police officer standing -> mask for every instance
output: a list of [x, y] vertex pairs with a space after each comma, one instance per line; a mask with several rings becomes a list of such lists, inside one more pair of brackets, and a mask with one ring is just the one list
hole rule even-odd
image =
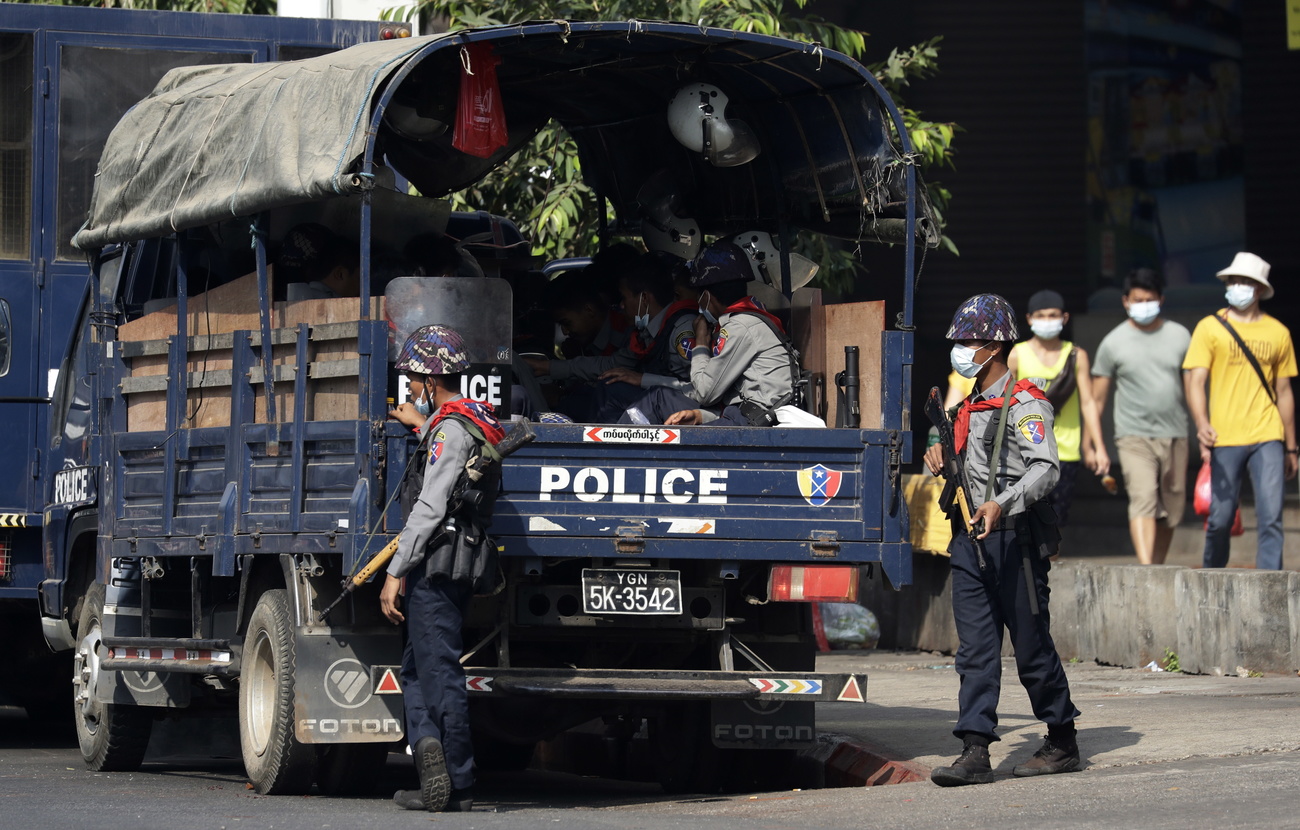
[[[950, 356], [954, 371], [976, 381], [973, 393], [958, 406], [954, 420], [955, 448], [975, 505], [970, 531], [955, 532], [950, 549], [954, 616], [960, 641], [955, 666], [960, 677], [959, 716], [954, 732], [965, 747], [953, 764], [933, 769], [931, 779], [941, 787], [992, 782], [989, 746], [997, 737], [1003, 627], [1010, 633], [1020, 680], [1029, 695], [1035, 715], [1047, 724], [1048, 736], [1031, 760], [1012, 769], [1016, 777], [1074, 771], [1080, 767], [1074, 720], [1079, 714], [1071, 700], [1067, 680], [1049, 632], [1048, 579], [1052, 514], [1045, 500], [1058, 479], [1059, 464], [1052, 430], [1053, 410], [1043, 394], [1028, 379], [1016, 382], [1007, 365], [1008, 353], [1017, 336], [1014, 311], [1004, 297], [984, 293], [966, 300], [955, 314], [946, 338], [955, 342]], [[932, 473], [942, 474], [945, 450], [942, 444], [927, 449], [924, 461]], [[991, 459], [997, 459], [994, 476], [990, 476]]]
[[[405, 809], [438, 811], [468, 811], [472, 808], [473, 754], [468, 718], [468, 697], [462, 665], [462, 622], [473, 591], [464, 563], [456, 563], [455, 532], [448, 533], [449, 514], [468, 461], [476, 451], [476, 440], [500, 441], [504, 433], [489, 404], [465, 399], [460, 395], [460, 375], [470, 364], [460, 335], [446, 326], [432, 325], [420, 328], [408, 338], [394, 366], [408, 377], [411, 400], [392, 412], [391, 416], [418, 430], [427, 443], [427, 462], [418, 457], [410, 463], [421, 465], [407, 480], [403, 501], [404, 512], [410, 508], [380, 595], [381, 611], [390, 622], [407, 626], [401, 674], [408, 737], [421, 783], [420, 791], [398, 791], [393, 799]], [[404, 577], [406, 581], [405, 614], [399, 594]]]

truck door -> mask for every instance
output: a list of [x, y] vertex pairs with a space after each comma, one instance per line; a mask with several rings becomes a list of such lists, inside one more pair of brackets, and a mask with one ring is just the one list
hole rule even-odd
[[[37, 81], [41, 147], [38, 160], [36, 217], [42, 230], [36, 243], [37, 279], [29, 280], [28, 295], [23, 297], [16, 286], [0, 285], [0, 290], [12, 291], [14, 360], [11, 369], [13, 391], [0, 394], [23, 394], [39, 399], [52, 395], [62, 359], [73, 339], [78, 307], [90, 275], [85, 253], [74, 248], [70, 240], [86, 218], [97, 165], [108, 134], [127, 110], [154, 88], [166, 72], [179, 66], [270, 60], [266, 42], [206, 37], [171, 37], [47, 31], [41, 34]], [[33, 410], [25, 438], [8, 429], [0, 432], [0, 451], [44, 445], [44, 441], [31, 442], [33, 431], [42, 440], [52, 428], [44, 422], [48, 406]], [[27, 348], [31, 354], [19, 355], [18, 349]], [[0, 375], [0, 391], [8, 379]]]
[[7, 460], [0, 475], [0, 514], [27, 514], [40, 508], [29, 509], [37, 471], [34, 423], [41, 394], [35, 363], [37, 329], [34, 280], [39, 233], [35, 221], [34, 167], [37, 154], [36, 129], [39, 96], [35, 93], [36, 37], [30, 32], [0, 32], [0, 425], [0, 457]]

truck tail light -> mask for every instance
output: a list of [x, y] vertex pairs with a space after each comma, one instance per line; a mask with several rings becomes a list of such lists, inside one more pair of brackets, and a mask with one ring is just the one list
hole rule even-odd
[[9, 581], [12, 576], [12, 565], [10, 551], [10, 544], [8, 539], [0, 539], [0, 580]]
[[858, 566], [804, 566], [782, 565], [771, 567], [768, 589], [769, 600], [778, 601], [793, 601], [852, 602], [857, 600], [859, 571]]

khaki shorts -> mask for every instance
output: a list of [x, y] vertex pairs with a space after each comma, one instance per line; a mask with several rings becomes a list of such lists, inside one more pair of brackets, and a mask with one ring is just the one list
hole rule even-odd
[[1158, 521], [1163, 519], [1169, 527], [1176, 527], [1182, 519], [1186, 501], [1186, 485], [1189, 441], [1185, 438], [1155, 438], [1139, 436], [1125, 436], [1115, 439], [1128, 497], [1128, 519], [1155, 517]]

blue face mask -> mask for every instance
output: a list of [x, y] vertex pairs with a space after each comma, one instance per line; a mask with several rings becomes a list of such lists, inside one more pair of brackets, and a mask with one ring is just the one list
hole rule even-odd
[[417, 411], [424, 417], [428, 417], [432, 411], [431, 401], [427, 398], [427, 390], [423, 390], [421, 398], [412, 402]]
[[1255, 301], [1256, 291], [1254, 287], [1246, 284], [1234, 284], [1228, 286], [1225, 292], [1225, 298], [1232, 307], [1240, 311], [1247, 308]]
[[705, 318], [709, 325], [713, 326], [717, 325], [718, 321], [716, 317], [708, 310], [707, 303], [699, 306], [698, 309], [699, 314]]

